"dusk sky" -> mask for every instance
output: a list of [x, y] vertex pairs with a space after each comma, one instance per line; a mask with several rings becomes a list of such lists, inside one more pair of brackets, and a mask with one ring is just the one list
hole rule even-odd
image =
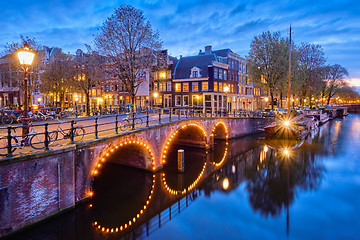
[[246, 58], [249, 49], [250, 43], [254, 36], [266, 31], [280, 31], [284, 37], [289, 34], [289, 23], [292, 25], [293, 40], [298, 44], [304, 42], [320, 44], [323, 48], [328, 64], [340, 64], [348, 69], [350, 78], [354, 79], [360, 87], [360, 0], [315, 0], [279, 1], [251, 0], [244, 1], [234, 0], [200, 0], [196, 1], [186, 0], [149, 0], [141, 1], [107, 0], [102, 1], [96, 0], [2, 0], [2, 6], [0, 10], [0, 52], [4, 51], [4, 44], [20, 41], [20, 34], [35, 38], [40, 44], [62, 48], [64, 52], [74, 53], [78, 48], [85, 50], [84, 44], [92, 44], [93, 36], [106, 19], [122, 4], [130, 4], [137, 8], [143, 10], [145, 16], [151, 23], [154, 29], [158, 29], [163, 42], [163, 48], [168, 49], [171, 55], [177, 57], [197, 54], [206, 45], [212, 45], [214, 49], [228, 48]]

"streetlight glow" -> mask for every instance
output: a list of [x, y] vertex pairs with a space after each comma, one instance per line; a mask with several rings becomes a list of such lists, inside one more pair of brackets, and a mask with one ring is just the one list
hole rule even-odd
[[23, 48], [19, 51], [18, 51], [17, 55], [20, 63], [20, 65], [25, 66], [30, 66], [32, 64], [35, 54], [31, 51], [27, 45], [26, 43]]

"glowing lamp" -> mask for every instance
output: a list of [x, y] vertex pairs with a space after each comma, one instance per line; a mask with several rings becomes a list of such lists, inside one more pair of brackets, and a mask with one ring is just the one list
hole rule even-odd
[[225, 178], [223, 181], [222, 185], [224, 190], [227, 190], [229, 187], [229, 182], [228, 178]]
[[284, 120], [284, 124], [283, 122], [284, 126], [286, 126], [286, 127], [290, 125], [290, 123], [287, 119], [285, 122]]
[[18, 51], [17, 55], [20, 63], [20, 65], [26, 66], [30, 66], [32, 63], [35, 55], [30, 49], [26, 43], [22, 49]]

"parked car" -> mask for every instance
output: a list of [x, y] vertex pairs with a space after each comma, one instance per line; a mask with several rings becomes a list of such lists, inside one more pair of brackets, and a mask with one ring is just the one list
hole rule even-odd
[[276, 115], [274, 111], [271, 109], [264, 109], [263, 113], [264, 113], [265, 116], [275, 116]]
[[282, 108], [278, 108], [276, 113], [279, 115], [283, 115], [287, 113], [287, 111], [286, 110]]

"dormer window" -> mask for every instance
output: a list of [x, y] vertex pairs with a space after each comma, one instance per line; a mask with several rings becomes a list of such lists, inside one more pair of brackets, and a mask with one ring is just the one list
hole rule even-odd
[[198, 67], [194, 66], [191, 70], [190, 78], [199, 78], [201, 77], [200, 73], [200, 69]]

